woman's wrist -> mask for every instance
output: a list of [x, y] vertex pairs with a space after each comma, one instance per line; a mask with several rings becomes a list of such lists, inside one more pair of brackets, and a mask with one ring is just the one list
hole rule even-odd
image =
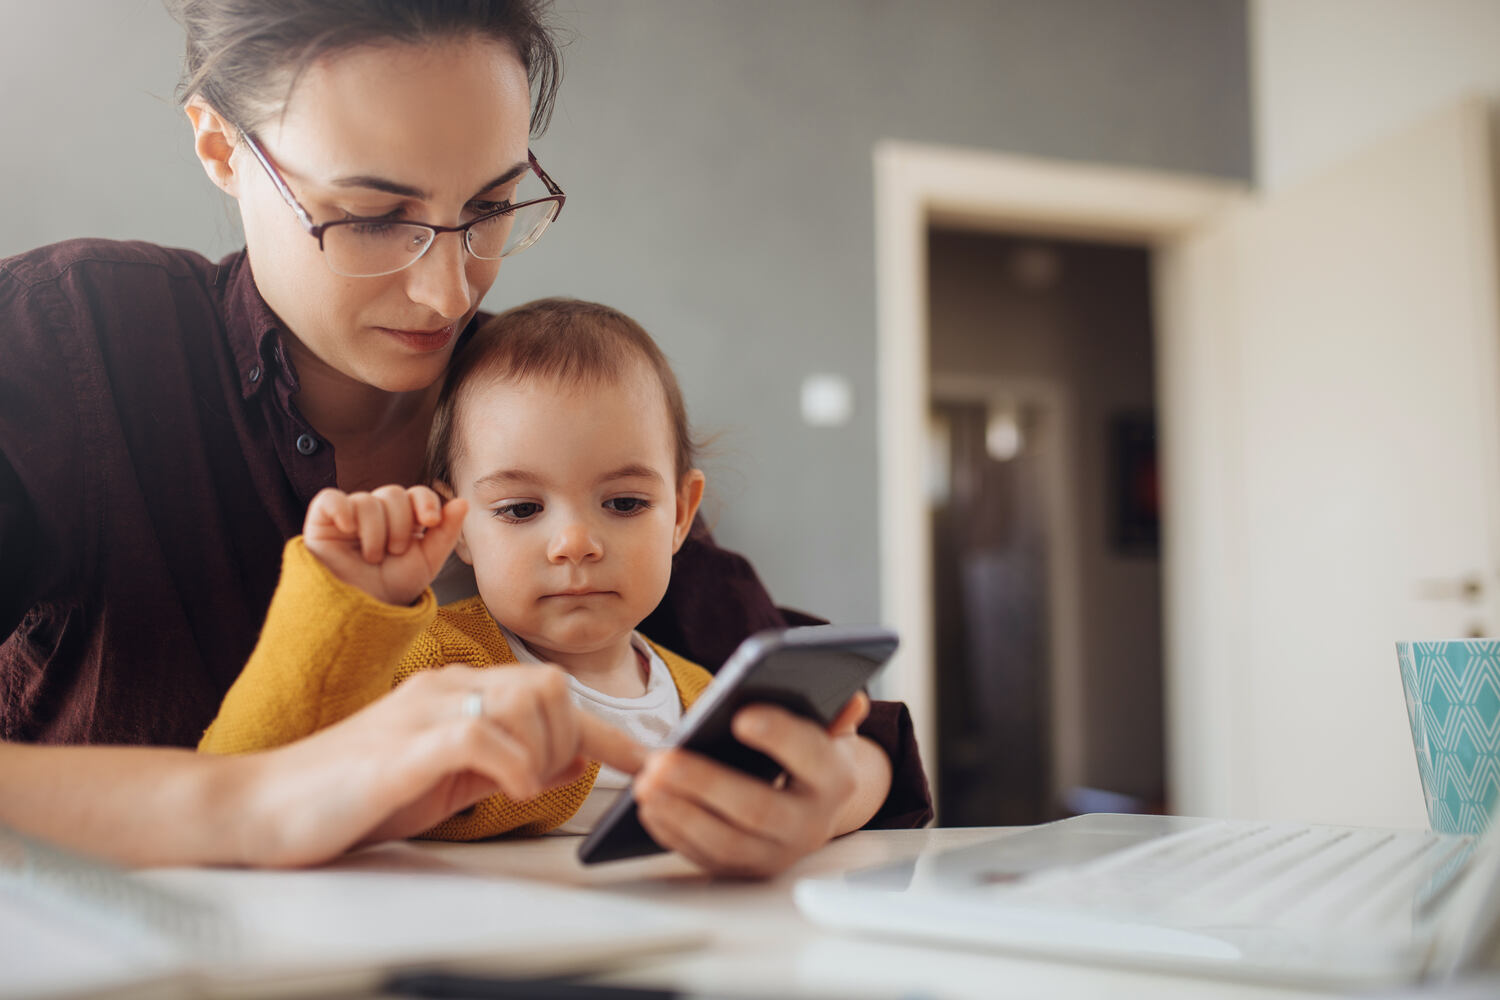
[[[141, 806], [164, 825], [161, 832], [172, 831], [152, 844], [140, 843], [123, 861], [140, 864], [256, 865], [257, 861], [249, 847], [258, 839], [264, 814], [255, 803], [261, 766], [257, 755], [221, 757], [164, 749], [144, 752], [162, 755], [162, 765], [154, 794], [146, 796]], [[181, 752], [181, 759], [168, 761], [166, 754], [176, 758]]]
[[277, 814], [265, 795], [275, 776], [268, 765], [274, 762], [274, 751], [230, 756], [204, 758], [215, 762], [216, 767], [204, 770], [202, 783], [194, 804], [201, 819], [198, 825], [205, 833], [205, 840], [221, 855], [211, 863], [256, 867], [266, 864], [266, 848], [277, 841]]
[[856, 735], [851, 750], [854, 756], [855, 790], [840, 812], [835, 824], [835, 836], [859, 830], [876, 815], [890, 791], [893, 773], [892, 767], [884, 749], [877, 743], [865, 736]]
[[[205, 828], [216, 827], [218, 843], [230, 847], [220, 862], [255, 867], [294, 867], [320, 862], [350, 847], [357, 831], [343, 829], [349, 810], [339, 791], [347, 788], [363, 762], [345, 760], [326, 748], [326, 740], [315, 736], [283, 747], [219, 759], [226, 765], [207, 792]], [[328, 766], [329, 760], [338, 764], [334, 770]]]

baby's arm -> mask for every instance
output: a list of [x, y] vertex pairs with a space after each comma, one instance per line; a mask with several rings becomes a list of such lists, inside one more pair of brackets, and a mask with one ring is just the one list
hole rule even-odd
[[390, 486], [369, 494], [348, 495], [332, 489], [320, 492], [308, 509], [303, 536], [287, 542], [281, 577], [255, 650], [199, 743], [199, 750], [216, 753], [244, 753], [289, 743], [335, 723], [389, 691], [402, 653], [432, 620], [437, 605], [426, 587], [453, 548], [466, 505], [462, 500], [444, 505], [430, 489]]
[[436, 602], [429, 591], [414, 605], [395, 607], [339, 580], [310, 550], [301, 536], [291, 539], [284, 549], [282, 573], [254, 651], [230, 688], [199, 745], [201, 751], [223, 754], [247, 753], [289, 743], [335, 723], [388, 692], [403, 651], [421, 634], [436, 614]]

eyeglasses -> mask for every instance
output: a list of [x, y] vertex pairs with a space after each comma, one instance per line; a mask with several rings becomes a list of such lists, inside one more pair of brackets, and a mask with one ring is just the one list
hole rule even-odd
[[390, 274], [409, 267], [426, 254], [441, 233], [460, 232], [465, 250], [476, 258], [489, 261], [511, 256], [531, 246], [560, 214], [566, 195], [541, 167], [534, 155], [528, 150], [529, 166], [549, 192], [548, 196], [501, 207], [455, 227], [373, 218], [347, 218], [316, 225], [256, 139], [248, 131], [240, 130], [247, 147], [264, 168], [276, 188], [310, 235], [317, 239], [327, 265], [337, 274], [349, 277], [374, 277]]

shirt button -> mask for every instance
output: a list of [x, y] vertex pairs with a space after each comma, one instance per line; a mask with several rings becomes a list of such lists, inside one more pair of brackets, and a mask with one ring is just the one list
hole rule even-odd
[[260, 366], [252, 366], [247, 373], [248, 380], [252, 383], [258, 382], [262, 373]]
[[296, 443], [297, 450], [304, 456], [310, 456], [318, 450], [319, 442], [310, 434], [304, 433], [297, 438]]

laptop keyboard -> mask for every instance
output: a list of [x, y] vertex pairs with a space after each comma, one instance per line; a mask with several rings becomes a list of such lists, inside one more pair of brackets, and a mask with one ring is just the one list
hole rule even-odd
[[1476, 838], [1383, 830], [1222, 821], [1153, 840], [1078, 866], [1043, 871], [995, 891], [1009, 901], [1187, 926], [1263, 926], [1351, 930], [1408, 922], [1443, 890], [1462, 869]]

